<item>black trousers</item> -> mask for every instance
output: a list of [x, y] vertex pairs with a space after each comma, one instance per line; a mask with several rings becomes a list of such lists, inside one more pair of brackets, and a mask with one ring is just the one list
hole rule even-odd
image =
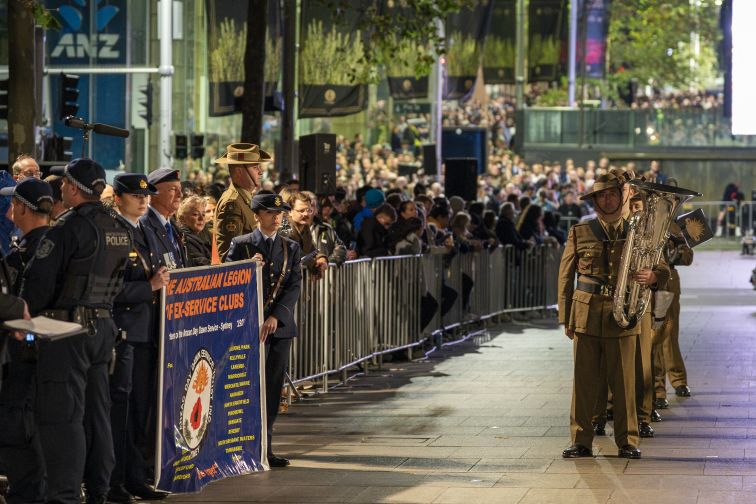
[[110, 476], [114, 463], [113, 445], [110, 424], [110, 398], [108, 382], [108, 364], [111, 358], [116, 331], [113, 321], [108, 318], [95, 321], [95, 335], [84, 334], [67, 338], [54, 342], [41, 342], [38, 346], [36, 419], [47, 469], [47, 500], [52, 503], [80, 503], [80, 482], [85, 482], [90, 495], [95, 496], [108, 492]]
[[31, 359], [25, 344], [11, 339], [8, 343], [10, 361], [3, 366], [3, 379], [0, 391], [0, 459], [4, 461], [4, 471], [8, 478], [10, 487], [6, 500], [9, 504], [22, 503], [41, 503], [45, 501], [45, 467], [38, 433], [34, 420], [34, 388], [36, 369], [36, 363]]
[[278, 415], [281, 393], [287, 369], [289, 355], [292, 339], [288, 338], [281, 338], [269, 337], [266, 341], [266, 367], [265, 371], [266, 389], [267, 433], [267, 446], [268, 456], [273, 455], [272, 444], [272, 439], [273, 425]]
[[128, 341], [120, 341], [116, 346], [116, 361], [113, 373], [110, 378], [110, 394], [112, 402], [111, 422], [115, 459], [115, 465], [110, 478], [111, 488], [119, 485], [140, 486], [145, 484], [150, 473], [145, 452], [152, 446], [149, 440], [154, 439], [154, 423], [149, 421], [154, 410], [156, 394], [155, 388], [156, 350], [151, 343], [132, 343]]

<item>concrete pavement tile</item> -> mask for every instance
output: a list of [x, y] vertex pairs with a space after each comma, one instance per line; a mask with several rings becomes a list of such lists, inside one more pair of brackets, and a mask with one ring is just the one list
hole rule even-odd
[[342, 477], [339, 481], [339, 485], [354, 486], [361, 486], [365, 487], [370, 486], [416, 486], [422, 484], [428, 473], [413, 473], [397, 471], [352, 471], [344, 471]]
[[457, 472], [434, 472], [428, 473], [422, 484], [426, 486], [437, 486], [447, 488], [454, 487], [458, 488], [467, 487], [492, 487], [501, 479], [501, 475], [497, 473], [490, 473], [468, 472], [463, 473]]
[[437, 471], [444, 472], [467, 472], [479, 462], [480, 458], [407, 458], [400, 466], [395, 469], [399, 471], [424, 471], [433, 472]]
[[[417, 446], [401, 447], [359, 444], [357, 445], [328, 445], [312, 449], [304, 454], [307, 456], [335, 457], [340, 456], [379, 456], [388, 457], [392, 456], [399, 457], [438, 458], [443, 458], [455, 455], [458, 448], [454, 447], [435, 447]], [[286, 450], [278, 450], [284, 454]]]
[[516, 472], [541, 473], [545, 472], [552, 463], [552, 459], [530, 459], [482, 458], [471, 470], [477, 472], [497, 472], [501, 473]]
[[468, 436], [442, 435], [430, 443], [430, 446], [452, 446], [456, 447], [471, 446], [496, 446], [500, 444], [498, 439], [494, 436]]
[[603, 473], [608, 474], [623, 474], [629, 460], [616, 458], [586, 458], [572, 460], [564, 459], [554, 460], [547, 471], [548, 473], [565, 474], [599, 474]]
[[440, 504], [487, 504], [491, 503], [504, 504], [517, 504], [527, 492], [528, 488], [448, 488], [438, 497], [432, 502]]
[[756, 475], [756, 460], [708, 460], [704, 470], [704, 475]]
[[[668, 458], [677, 460], [684, 459], [719, 459], [723, 458], [730, 459], [743, 459], [748, 450], [733, 448], [721, 448], [693, 449], [681, 448], [677, 449], [671, 448], [659, 448], [650, 444], [644, 444], [642, 447], [644, 459]], [[750, 458], [756, 458], [756, 450], [754, 450], [754, 456]]]
[[[515, 447], [505, 446], [498, 446], [494, 447], [464, 447], [452, 448], [454, 451], [449, 455], [450, 457], [467, 458], [473, 457], [500, 458], [518, 458], [524, 455], [529, 449], [526, 447], [519, 446]], [[547, 458], [545, 457], [537, 457], [540, 458]]]
[[672, 459], [668, 460], [651, 459], [645, 458], [640, 460], [630, 460], [625, 470], [625, 474], [666, 474], [689, 475], [703, 475], [705, 461], [681, 461]]
[[582, 476], [575, 474], [550, 474], [506, 473], [498, 479], [494, 486], [499, 487], [547, 488], [574, 488]]
[[414, 504], [431, 503], [446, 489], [438, 487], [419, 487], [381, 486], [379, 487], [369, 487], [364, 490], [347, 501], [354, 503], [409, 503]]
[[647, 504], [652, 503], [675, 504], [695, 504], [699, 494], [698, 490], [654, 490], [632, 489], [617, 489], [610, 496], [609, 504]]
[[707, 491], [702, 491], [699, 495], [697, 504], [754, 504], [754, 493], [745, 491], [741, 492]]
[[576, 488], [613, 488], [656, 489], [668, 490], [673, 489], [723, 490], [734, 491], [742, 489], [742, 476], [705, 476], [683, 475], [650, 475], [582, 474]]
[[518, 504], [604, 504], [608, 502], [612, 491], [605, 489], [547, 489], [531, 488]]
[[478, 426], [487, 428], [492, 426], [507, 427], [516, 427], [523, 426], [531, 417], [521, 416], [523, 417], [506, 417], [499, 416], [495, 417], [470, 417], [461, 422], [461, 426]]

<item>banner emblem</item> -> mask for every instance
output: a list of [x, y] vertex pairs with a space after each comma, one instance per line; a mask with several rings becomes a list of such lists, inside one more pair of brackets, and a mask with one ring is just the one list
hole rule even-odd
[[202, 348], [194, 356], [185, 386], [181, 406], [181, 432], [185, 447], [191, 451], [199, 447], [207, 432], [207, 428], [211, 421], [212, 413], [213, 385], [215, 377], [214, 364], [212, 358], [207, 350]]

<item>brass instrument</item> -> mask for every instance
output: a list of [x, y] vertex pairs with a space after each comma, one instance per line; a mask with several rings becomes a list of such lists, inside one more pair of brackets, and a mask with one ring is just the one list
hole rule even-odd
[[644, 269], [651, 269], [658, 265], [668, 238], [668, 229], [678, 210], [685, 201], [702, 194], [690, 190], [651, 182], [629, 181], [641, 195], [644, 202], [644, 210], [635, 214], [629, 219], [626, 239], [621, 258], [619, 273], [614, 291], [613, 306], [613, 316], [618, 325], [623, 328], [633, 328], [641, 318], [650, 304], [651, 288], [635, 282], [635, 274]]

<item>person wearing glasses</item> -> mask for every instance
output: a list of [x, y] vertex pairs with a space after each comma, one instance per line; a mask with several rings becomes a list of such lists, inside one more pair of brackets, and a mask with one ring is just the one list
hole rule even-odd
[[289, 215], [289, 222], [291, 226], [291, 231], [289, 238], [299, 244], [303, 257], [314, 254], [314, 256], [303, 263], [303, 266], [307, 267], [314, 279], [318, 279], [322, 278], [328, 266], [328, 259], [326, 255], [317, 250], [313, 241], [310, 227], [313, 211], [310, 199], [307, 194], [300, 192], [294, 192], [289, 195], [286, 202], [291, 208]]

